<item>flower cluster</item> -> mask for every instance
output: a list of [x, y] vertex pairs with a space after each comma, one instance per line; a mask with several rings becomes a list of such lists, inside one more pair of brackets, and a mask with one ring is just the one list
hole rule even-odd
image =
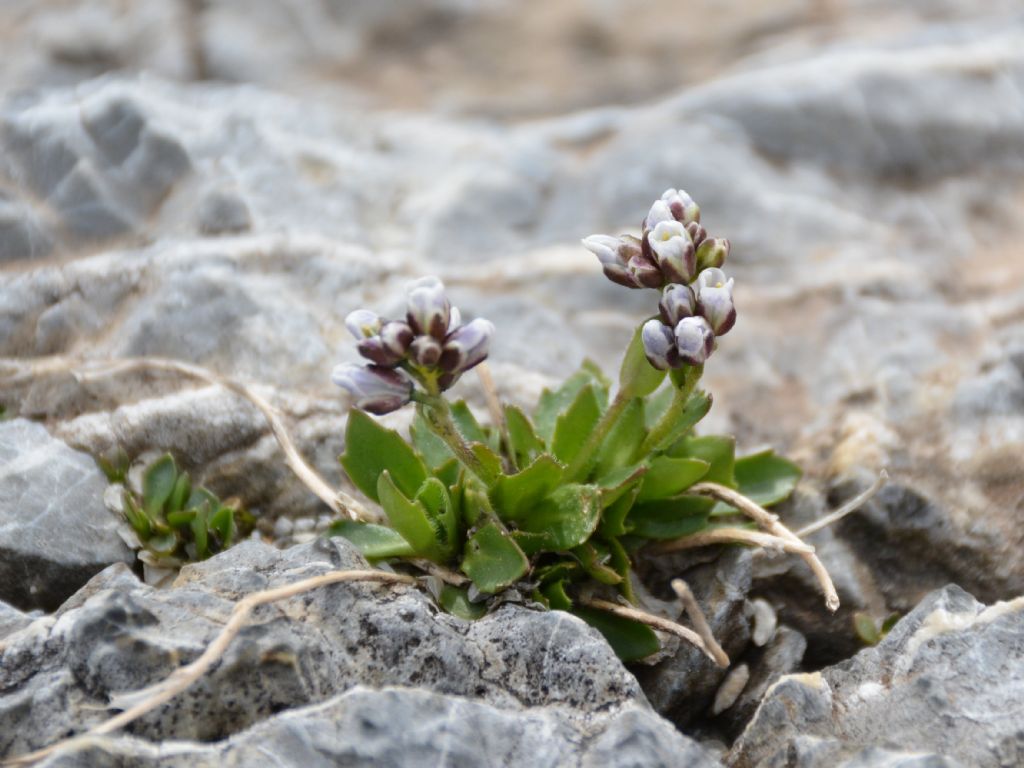
[[417, 381], [430, 395], [448, 389], [466, 372], [486, 359], [494, 329], [493, 324], [481, 317], [462, 325], [460, 311], [448, 301], [443, 283], [435, 276], [414, 281], [408, 288], [405, 320], [387, 320], [366, 309], [355, 310], [346, 317], [346, 326], [356, 339], [358, 352], [372, 364], [364, 366], [350, 363], [337, 366], [332, 373], [333, 382], [353, 394], [355, 407], [379, 415], [396, 410], [411, 401]]
[[583, 244], [599, 258], [606, 277], [625, 287], [663, 289], [658, 316], [643, 325], [642, 338], [646, 355], [652, 365], [662, 370], [688, 365], [702, 365], [715, 347], [717, 337], [726, 334], [735, 323], [736, 313], [732, 295], [734, 281], [720, 269], [729, 252], [729, 240], [709, 237], [700, 222], [700, 208], [683, 190], [669, 189], [652, 206], [642, 224], [642, 237], [593, 235], [584, 239]]

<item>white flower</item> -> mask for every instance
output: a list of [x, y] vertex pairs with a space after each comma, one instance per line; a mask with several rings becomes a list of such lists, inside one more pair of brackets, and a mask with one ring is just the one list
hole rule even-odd
[[714, 332], [705, 318], [696, 316], [684, 318], [675, 326], [676, 347], [680, 360], [685, 363], [696, 366], [703, 364], [710, 355], [714, 347]]
[[674, 220], [660, 221], [647, 236], [649, 245], [655, 256], [658, 266], [668, 283], [687, 283], [692, 279], [696, 269], [695, 251], [690, 234], [682, 223]]

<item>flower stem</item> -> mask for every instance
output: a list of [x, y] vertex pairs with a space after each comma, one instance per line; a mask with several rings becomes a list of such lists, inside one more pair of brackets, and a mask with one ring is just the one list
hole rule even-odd
[[672, 401], [666, 411], [645, 438], [638, 452], [640, 457], [646, 456], [659, 447], [662, 442], [672, 433], [684, 411], [688, 400], [701, 377], [703, 370], [703, 366], [687, 366], [681, 369], [681, 374], [672, 378], [678, 384]]
[[443, 397], [421, 394], [416, 398], [421, 404], [417, 407], [431, 431], [445, 442], [461, 463], [489, 487], [497, 478], [473, 451], [462, 435], [453, 419], [449, 405]]
[[616, 423], [619, 417], [632, 398], [626, 393], [620, 389], [610, 405], [589, 435], [586, 441], [564, 475], [566, 482], [572, 482], [578, 479], [582, 479], [589, 468], [594, 455]]

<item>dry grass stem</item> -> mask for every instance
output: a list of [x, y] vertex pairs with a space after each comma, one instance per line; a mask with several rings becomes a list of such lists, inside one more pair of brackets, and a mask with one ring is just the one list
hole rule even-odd
[[720, 666], [728, 666], [727, 656], [723, 665], [720, 661], [706, 644], [701, 636], [692, 630], [668, 619], [633, 608], [598, 598], [589, 598], [580, 600], [583, 605], [639, 622], [658, 630], [664, 631], [688, 642], [700, 649], [713, 661]]
[[722, 668], [728, 667], [730, 663], [729, 657], [714, 637], [712, 630], [705, 616], [687, 583], [680, 578], [672, 579], [671, 586], [682, 602], [685, 610], [715, 661]]
[[805, 537], [837, 522], [858, 509], [876, 495], [886, 483], [889, 476], [884, 468], [869, 488], [846, 503], [830, 514], [796, 531], [795, 535], [799, 537]]
[[[688, 492], [712, 497], [731, 505], [752, 519], [761, 527], [772, 534], [795, 543], [803, 544], [797, 536], [779, 521], [778, 517], [768, 511], [745, 496], [730, 488], [715, 483], [703, 482], [692, 486]], [[800, 557], [808, 564], [822, 588], [825, 598], [826, 605], [830, 611], [836, 611], [840, 604], [839, 598], [829, 574], [817, 555], [813, 552], [800, 553]]]
[[58, 750], [119, 729], [152, 711], [189, 687], [205, 674], [215, 662], [221, 658], [234, 638], [243, 628], [256, 607], [285, 599], [331, 584], [346, 582], [370, 582], [394, 584], [415, 584], [415, 580], [410, 576], [377, 570], [347, 570], [331, 572], [280, 587], [251, 594], [239, 601], [235, 606], [226, 625], [202, 654], [191, 663], [178, 669], [164, 680], [148, 688], [125, 694], [116, 694], [111, 698], [127, 706], [126, 710], [80, 735], [69, 738], [37, 751], [5, 760], [2, 765], [27, 765], [46, 757]]
[[475, 369], [481, 385], [492, 423], [498, 431], [502, 444], [507, 450], [508, 456], [502, 456], [506, 472], [514, 473], [517, 469], [513, 464], [511, 442], [501, 403], [498, 394], [496, 385], [486, 362], [478, 364]]
[[800, 542], [796, 542], [763, 532], [734, 527], [724, 527], [703, 531], [676, 539], [660, 542], [647, 546], [644, 551], [651, 554], [663, 554], [710, 545], [723, 544], [745, 544], [797, 554], [813, 553], [814, 547]]

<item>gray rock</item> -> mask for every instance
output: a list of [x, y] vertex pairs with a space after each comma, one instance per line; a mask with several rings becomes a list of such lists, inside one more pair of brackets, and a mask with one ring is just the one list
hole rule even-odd
[[24, 609], [37, 608], [54, 609], [98, 571], [114, 562], [132, 562], [133, 556], [116, 532], [120, 520], [103, 505], [103, 494], [108, 482], [90, 456], [73, 450], [64, 443], [50, 436], [44, 426], [20, 419], [0, 423], [0, 599]]
[[358, 686], [318, 704], [280, 714], [215, 746], [171, 741], [158, 745], [128, 737], [103, 737], [61, 752], [39, 764], [49, 768], [104, 764], [121, 760], [140, 767], [276, 765], [305, 766], [368, 765], [399, 768], [428, 764], [470, 766], [571, 766], [592, 767], [688, 766], [710, 768], [721, 765], [701, 748], [641, 706], [626, 705], [589, 728], [578, 729], [552, 708], [502, 709], [477, 701], [419, 690], [390, 687], [376, 690]]
[[[787, 676], [774, 685], [730, 753], [730, 765], [738, 767], [779, 764], [818, 766], [838, 764], [841, 757], [856, 765], [942, 765], [999, 766], [1019, 764], [1024, 757], [1024, 731], [1022, 641], [1024, 637], [1024, 601], [1019, 599], [986, 607], [958, 587], [951, 586], [931, 594], [895, 627], [877, 647], [866, 649], [848, 661], [817, 673]], [[871, 747], [929, 754], [933, 757], [883, 756], [863, 752]], [[825, 740], [827, 749], [818, 742], [809, 750], [808, 739]], [[794, 752], [807, 754], [794, 760]]]
[[31, 623], [33, 619], [29, 616], [5, 602], [0, 601], [0, 641], [6, 636], [26, 626]]
[[[568, 613], [532, 611], [509, 605], [474, 623], [442, 614], [419, 589], [337, 584], [259, 610], [217, 666], [185, 693], [130, 726], [132, 735], [155, 741], [237, 739], [224, 746], [227, 755], [263, 738], [240, 733], [251, 727], [264, 728], [269, 749], [282, 749], [285, 736], [314, 748], [296, 729], [314, 733], [319, 717], [347, 711], [331, 751], [348, 749], [386, 761], [410, 743], [443, 750], [446, 741], [411, 715], [430, 701], [436, 722], [460, 722], [449, 746], [477, 765], [480, 756], [543, 740], [536, 754], [571, 755], [580, 760], [589, 748], [595, 762], [616, 749], [624, 750], [627, 765], [649, 760], [664, 765], [679, 750], [702, 754], [649, 708], [639, 686], [598, 633]], [[202, 563], [185, 567], [171, 590], [153, 590], [114, 568], [102, 573], [54, 617], [43, 618], [7, 638], [0, 650], [0, 754], [19, 754], [100, 722], [111, 694], [151, 685], [202, 651], [222, 625], [235, 599], [258, 589], [285, 584], [334, 568], [367, 567], [347, 543], [337, 540], [298, 546], [283, 552], [250, 540]], [[469, 736], [491, 721], [501, 723], [495, 743], [478, 744]], [[419, 688], [415, 691], [361, 692], [356, 686]], [[335, 698], [344, 693], [373, 700], [372, 708]], [[313, 705], [309, 710], [275, 722], [275, 713]], [[361, 729], [364, 735], [349, 746], [350, 728]]]
[[[724, 551], [716, 561], [686, 570], [672, 570], [672, 562], [680, 562], [678, 558], [666, 557], [654, 567], [665, 573], [665, 587], [670, 579], [681, 575], [686, 579], [706, 616], [713, 633], [732, 660], [738, 658], [749, 643], [750, 629], [744, 608], [751, 581], [751, 553], [741, 548], [732, 548]], [[660, 713], [682, 727], [705, 712], [711, 705], [715, 692], [727, 673], [696, 648], [681, 642], [672, 655], [652, 666], [634, 665], [634, 671], [652, 705]]]
[[211, 235], [239, 233], [249, 230], [252, 226], [251, 213], [243, 198], [231, 190], [213, 189], [203, 196], [198, 206], [198, 225], [201, 233]]

